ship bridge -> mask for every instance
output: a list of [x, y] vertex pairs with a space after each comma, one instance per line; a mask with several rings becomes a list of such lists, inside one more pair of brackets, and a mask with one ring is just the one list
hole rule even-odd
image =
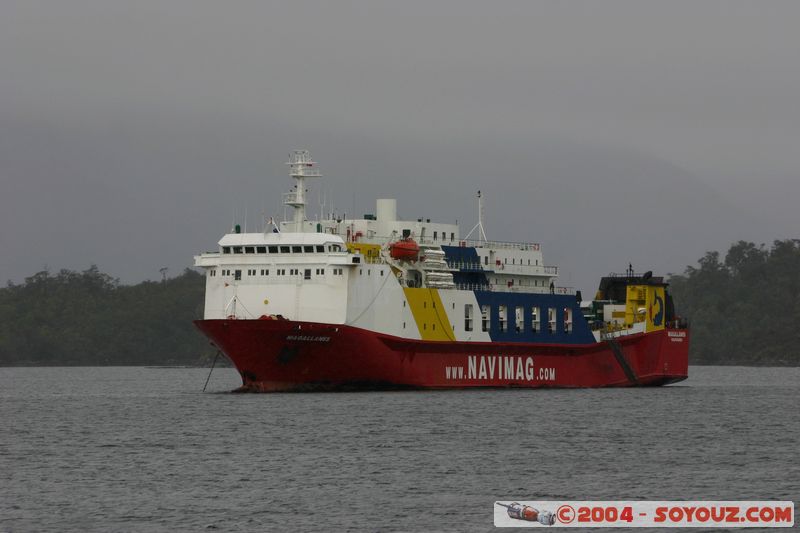
[[328, 235], [316, 233], [262, 233], [239, 233], [227, 234], [219, 241], [220, 253], [224, 254], [267, 254], [308, 253], [320, 253], [341, 252], [345, 250], [344, 242], [342, 238], [336, 235]]
[[353, 266], [353, 256], [348, 251], [342, 238], [336, 235], [312, 233], [264, 233], [230, 233], [220, 238], [217, 251], [204, 253], [195, 257], [195, 266], [206, 269], [206, 291], [205, 318], [257, 318], [263, 315], [283, 315], [295, 319], [301, 316], [316, 320], [344, 321], [349, 266]]

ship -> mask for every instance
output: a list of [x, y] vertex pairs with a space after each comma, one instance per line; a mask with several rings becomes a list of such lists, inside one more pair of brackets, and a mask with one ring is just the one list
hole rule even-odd
[[376, 199], [375, 211], [359, 217], [320, 212], [311, 219], [305, 210], [311, 181], [322, 177], [308, 150], [296, 150], [287, 164], [294, 185], [283, 197], [283, 206], [293, 212], [282, 221], [265, 220], [261, 231], [248, 233], [236, 225], [216, 243], [218, 249], [195, 256], [195, 265], [205, 272], [204, 318], [194, 323], [218, 350], [233, 362], [243, 381], [239, 391], [267, 392], [290, 391], [471, 388], [571, 388], [652, 386], [666, 385], [687, 379], [689, 336], [688, 320], [678, 316], [666, 280], [649, 272], [636, 273], [630, 264], [625, 272], [603, 276], [593, 299], [583, 300], [580, 291], [558, 285], [559, 268], [545, 263], [540, 243], [489, 241], [484, 226], [484, 194], [477, 192], [478, 222], [463, 239], [458, 226], [425, 219], [399, 220], [396, 199]]

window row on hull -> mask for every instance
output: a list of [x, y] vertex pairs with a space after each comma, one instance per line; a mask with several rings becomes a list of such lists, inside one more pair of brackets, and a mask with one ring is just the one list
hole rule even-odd
[[[534, 306], [527, 308], [523, 306], [516, 306], [510, 309], [507, 305], [480, 305], [481, 319], [481, 331], [486, 332], [492, 331], [493, 319], [496, 323], [496, 330], [501, 333], [511, 332], [519, 334], [528, 331], [532, 333], [546, 332], [553, 335], [558, 329], [567, 334], [572, 333], [573, 321], [573, 309], [565, 306], [562, 313], [557, 313], [557, 308]], [[465, 331], [473, 331], [473, 304], [465, 304], [464, 327]]]
[[318, 253], [341, 252], [341, 246], [337, 244], [331, 245], [273, 245], [259, 246], [255, 245], [251, 246], [246, 245], [240, 246], [222, 246], [222, 254], [299, 254]]
[[[327, 273], [325, 268], [305, 269], [297, 269], [293, 268], [289, 269], [282, 268], [272, 269], [273, 275], [270, 269], [247, 269], [245, 277], [287, 276], [301, 276], [305, 279], [311, 279], [313, 270], [316, 276], [323, 276]], [[221, 269], [219, 272], [222, 277], [231, 277], [237, 281], [243, 279], [243, 270], [239, 269]], [[334, 276], [343, 276], [343, 268], [332, 268], [331, 271]], [[217, 277], [217, 269], [212, 269], [207, 272], [209, 277]]]

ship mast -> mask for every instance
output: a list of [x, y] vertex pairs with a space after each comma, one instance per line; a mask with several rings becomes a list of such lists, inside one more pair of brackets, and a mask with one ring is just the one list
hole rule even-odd
[[484, 220], [483, 196], [480, 189], [477, 193], [478, 205], [478, 222], [467, 235], [464, 239], [469, 239], [473, 232], [478, 231], [477, 240], [485, 242], [488, 241], [484, 228], [483, 220]]
[[310, 152], [307, 150], [294, 150], [290, 155], [290, 160], [287, 164], [290, 168], [290, 177], [295, 180], [294, 190], [288, 193], [284, 193], [284, 204], [290, 206], [294, 209], [293, 219], [294, 223], [294, 231], [302, 231], [302, 227], [303, 223], [306, 219], [305, 207], [306, 203], [306, 191], [305, 178], [317, 178], [321, 177], [321, 173], [313, 167], [317, 164], [311, 160]]

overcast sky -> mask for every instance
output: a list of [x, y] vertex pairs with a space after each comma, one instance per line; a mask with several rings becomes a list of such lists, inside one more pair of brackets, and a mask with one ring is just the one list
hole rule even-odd
[[309, 148], [325, 176], [319, 184], [342, 212], [373, 213], [375, 197], [397, 197], [399, 215], [460, 222], [463, 234], [475, 224], [475, 190], [486, 191], [486, 228], [491, 239], [542, 242], [546, 262], [562, 267], [562, 283], [591, 292], [600, 276], [633, 263], [640, 270], [677, 273], [711, 249], [726, 250], [732, 241], [800, 237], [800, 30], [800, 1], [703, 1], [342, 2], [62, 1], [2, 0], [0, 16], [0, 279], [18, 282], [41, 269], [84, 269], [93, 263], [125, 282], [157, 278], [165, 265], [173, 275], [192, 263], [192, 254], [213, 248], [235, 219], [253, 228], [261, 215], [282, 215], [278, 197], [291, 186], [284, 163], [291, 149]]

